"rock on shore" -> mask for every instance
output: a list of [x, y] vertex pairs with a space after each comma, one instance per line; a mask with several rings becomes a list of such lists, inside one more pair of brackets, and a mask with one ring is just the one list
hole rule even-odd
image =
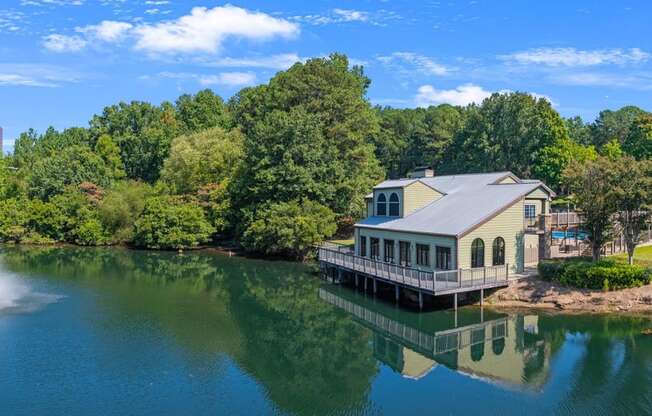
[[554, 283], [545, 281], [535, 277], [531, 277], [511, 283], [509, 287], [497, 291], [486, 299], [487, 304], [498, 307], [523, 307], [553, 309], [572, 311], [579, 311], [599, 313], [623, 311], [640, 312], [652, 312], [652, 285], [609, 292], [564, 287]]

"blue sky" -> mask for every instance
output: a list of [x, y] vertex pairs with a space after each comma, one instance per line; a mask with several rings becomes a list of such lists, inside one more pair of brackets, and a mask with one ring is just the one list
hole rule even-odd
[[590, 121], [604, 108], [616, 109], [631, 103], [652, 111], [652, 24], [652, 3], [645, 1], [408, 1], [386, 0], [340, 1], [240, 1], [236, 2], [163, 0], [1, 0], [0, 5], [0, 124], [5, 130], [5, 152], [13, 147], [11, 140], [28, 128], [84, 126], [92, 115], [121, 100], [144, 100], [156, 103], [210, 87], [226, 99], [243, 87], [266, 82], [273, 74], [296, 61], [337, 51], [347, 54], [354, 63], [363, 65], [372, 82], [368, 95], [372, 103], [400, 107], [412, 107], [447, 102], [455, 104], [476, 103], [493, 91], [520, 90], [547, 97], [563, 116], [579, 115]]

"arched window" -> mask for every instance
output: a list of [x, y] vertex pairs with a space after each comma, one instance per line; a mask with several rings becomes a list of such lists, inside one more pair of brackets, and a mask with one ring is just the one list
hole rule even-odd
[[387, 207], [386, 198], [385, 194], [380, 194], [377, 199], [377, 203], [376, 214], [378, 216], [386, 216], [387, 214]]
[[501, 237], [497, 237], [493, 242], [493, 266], [500, 265], [505, 265], [505, 240]]
[[400, 207], [399, 198], [397, 194], [398, 193], [393, 193], [390, 195], [389, 202], [389, 216], [399, 216], [400, 211]]
[[504, 350], [505, 344], [505, 338], [501, 338], [497, 339], [492, 340], [492, 350], [495, 356], [501, 355]]
[[484, 267], [484, 243], [482, 239], [477, 238], [472, 242], [471, 251], [471, 267], [473, 268], [480, 267]]

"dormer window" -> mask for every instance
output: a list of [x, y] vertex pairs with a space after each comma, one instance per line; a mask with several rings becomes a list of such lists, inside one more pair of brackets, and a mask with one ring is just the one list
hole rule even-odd
[[389, 204], [389, 216], [393, 216], [398, 217], [400, 214], [400, 205], [399, 198], [397, 194], [398, 193], [393, 193], [390, 195]]
[[385, 194], [380, 193], [377, 199], [376, 214], [378, 216], [386, 216], [387, 214], [387, 202]]

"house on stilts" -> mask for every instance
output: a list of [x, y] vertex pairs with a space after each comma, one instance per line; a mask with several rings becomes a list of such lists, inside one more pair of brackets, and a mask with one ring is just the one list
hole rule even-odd
[[487, 173], [435, 176], [432, 168], [422, 167], [414, 170], [408, 178], [385, 181], [375, 186], [366, 199], [366, 215], [355, 227], [353, 250], [323, 246], [318, 249], [320, 267], [336, 279], [354, 279], [357, 284], [372, 285], [375, 293], [379, 284], [392, 285], [397, 301], [404, 290], [418, 298], [419, 305], [423, 306], [424, 296], [452, 295], [455, 308], [459, 293], [479, 292], [482, 300], [485, 290], [508, 285], [510, 277], [522, 273], [527, 267], [538, 263], [539, 258], [548, 258], [550, 247], [550, 202], [556, 194], [540, 180], [521, 179], [510, 172]]

